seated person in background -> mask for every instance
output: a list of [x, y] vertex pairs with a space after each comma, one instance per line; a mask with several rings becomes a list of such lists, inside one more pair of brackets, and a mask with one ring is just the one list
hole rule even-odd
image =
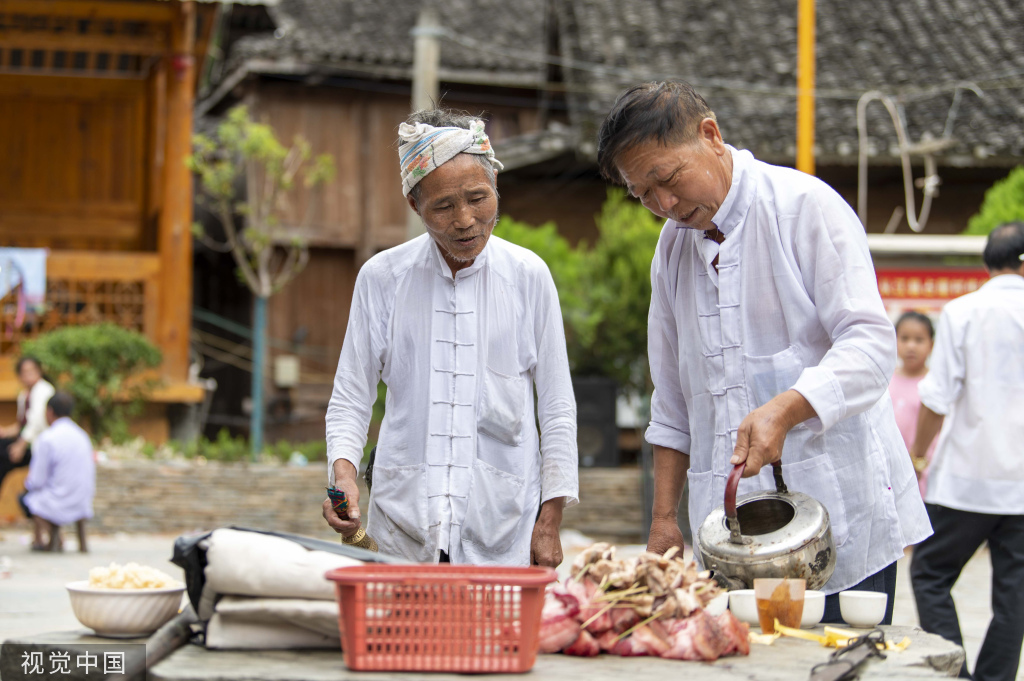
[[24, 388], [17, 397], [17, 423], [0, 428], [0, 487], [7, 473], [14, 468], [28, 466], [31, 458], [30, 446], [36, 437], [47, 428], [46, 415], [47, 401], [54, 395], [55, 389], [44, 377], [40, 362], [32, 357], [21, 357], [16, 364], [16, 373]]
[[[25, 484], [27, 492], [21, 497], [22, 507], [34, 523], [33, 551], [60, 550], [59, 526], [90, 518], [93, 514], [92, 504], [95, 488], [95, 468], [92, 445], [88, 435], [70, 417], [74, 404], [72, 397], [65, 392], [57, 392], [47, 403], [45, 415], [49, 428], [39, 435], [34, 444], [34, 454]], [[84, 532], [79, 530], [80, 551], [85, 551]], [[43, 543], [43, 529], [49, 530], [50, 542]]]

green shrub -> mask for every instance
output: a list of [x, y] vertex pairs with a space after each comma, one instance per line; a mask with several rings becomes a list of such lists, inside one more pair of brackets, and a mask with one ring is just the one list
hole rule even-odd
[[635, 392], [646, 392], [649, 370], [647, 359], [647, 324], [651, 295], [650, 270], [663, 222], [637, 202], [628, 198], [624, 189], [609, 189], [608, 196], [596, 221], [599, 237], [588, 257], [585, 284], [587, 299], [585, 308], [575, 312], [581, 319], [571, 319], [570, 331], [581, 335], [569, 343], [577, 345], [574, 370], [580, 374], [600, 374], [616, 380], [622, 387]]
[[[227, 462], [252, 461], [252, 453], [247, 440], [243, 435], [233, 436], [226, 428], [222, 428], [213, 440], [203, 437], [184, 445], [178, 442], [169, 443], [170, 448], [189, 459], [201, 457], [209, 461]], [[261, 458], [265, 461], [269, 459], [288, 462], [293, 452], [300, 452], [309, 462], [326, 461], [326, 444], [324, 440], [317, 440], [305, 442], [292, 442], [285, 440], [280, 440], [272, 444], [265, 445]], [[146, 454], [145, 447], [142, 454]]]
[[202, 457], [210, 461], [228, 462], [246, 460], [251, 459], [251, 451], [246, 438], [242, 436], [232, 436], [226, 428], [222, 428], [218, 433], [216, 439], [212, 440], [202, 437], [188, 444], [181, 448], [182, 453], [188, 458]]
[[109, 436], [114, 442], [124, 442], [128, 436], [128, 417], [141, 413], [146, 395], [158, 384], [156, 380], [143, 380], [139, 375], [147, 369], [157, 368], [161, 361], [161, 352], [141, 334], [110, 323], [96, 325], [63, 327], [22, 343], [22, 352], [37, 358], [58, 388], [71, 394], [75, 401], [75, 416], [87, 425], [96, 441]]
[[1024, 221], [1024, 166], [1019, 166], [1009, 173], [1007, 177], [998, 181], [987, 191], [979, 212], [970, 219], [964, 234], [986, 236], [996, 227], [1007, 222]]
[[570, 366], [576, 375], [602, 375], [613, 379], [629, 391], [644, 392], [647, 387], [647, 318], [651, 295], [650, 268], [663, 222], [627, 196], [623, 189], [611, 189], [596, 222], [599, 237], [591, 249], [584, 242], [573, 248], [558, 232], [553, 222], [535, 228], [506, 217], [499, 222], [494, 234], [533, 251], [543, 259], [549, 268], [558, 291], [565, 330]]
[[284, 462], [288, 461], [293, 453], [297, 452], [305, 457], [309, 462], [318, 461], [327, 461], [325, 440], [316, 440], [307, 442], [295, 443], [284, 440], [281, 440], [266, 448], [268, 454]]

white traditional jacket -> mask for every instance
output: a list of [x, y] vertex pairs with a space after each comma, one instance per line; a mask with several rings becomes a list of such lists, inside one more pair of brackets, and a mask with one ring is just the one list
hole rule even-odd
[[41, 378], [34, 384], [30, 390], [21, 390], [17, 397], [17, 415], [19, 422], [24, 419], [25, 423], [20, 432], [20, 437], [31, 445], [48, 426], [46, 415], [49, 399], [55, 395], [55, 387], [46, 380]]
[[[758, 162], [749, 152], [730, 148], [734, 165], [731, 189], [712, 221], [726, 237], [720, 248], [700, 233], [669, 220], [663, 228], [652, 267], [653, 292], [649, 323], [649, 357], [655, 389], [647, 441], [689, 454], [689, 515], [694, 538], [707, 515], [722, 503], [738, 429], [745, 416], [783, 391], [795, 389], [808, 400], [818, 416], [796, 427], [787, 437], [782, 454], [783, 474], [790, 488], [809, 494], [827, 506], [838, 551], [838, 565], [824, 591], [831, 593], [853, 586], [901, 557], [904, 547], [927, 538], [931, 531], [906, 448], [896, 425], [887, 387], [895, 365], [895, 332], [881, 301], [863, 227], [844, 200], [820, 180], [803, 173]], [[759, 476], [741, 481], [740, 494], [774, 487], [770, 465]], [[717, 272], [711, 265], [716, 254], [720, 257]]]
[[928, 375], [918, 384], [921, 403], [938, 414], [946, 415], [929, 475], [926, 497], [928, 503], [969, 512], [1004, 515], [1024, 515], [1024, 386], [1024, 278], [1016, 274], [1004, 274], [992, 278], [976, 291], [947, 303], [940, 317]]
[[546, 265], [534, 253], [493, 236], [471, 266], [452, 274], [434, 241], [427, 234], [372, 257], [359, 272], [327, 419], [329, 478], [336, 460], [343, 457], [359, 468], [379, 379], [387, 385], [386, 411], [378, 439], [367, 530], [383, 552], [421, 562], [434, 562], [445, 550], [453, 563], [528, 565], [533, 527], [542, 501], [565, 496], [567, 505], [578, 502], [576, 412], [557, 293]]

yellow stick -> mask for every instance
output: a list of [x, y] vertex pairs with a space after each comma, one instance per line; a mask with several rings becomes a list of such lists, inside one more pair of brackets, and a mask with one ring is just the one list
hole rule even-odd
[[815, 0], [798, 0], [798, 55], [797, 74], [798, 78], [797, 119], [797, 145], [796, 168], [811, 175], [815, 174], [814, 146], [815, 128], [815, 99], [814, 95], [815, 81]]
[[595, 621], [609, 610], [616, 606], [616, 602], [612, 602], [603, 608], [596, 614], [590, 618], [580, 626], [583, 630], [590, 624]]
[[646, 619], [635, 625], [617, 637], [616, 642], [620, 641], [632, 633], [636, 629], [647, 624], [660, 616], [657, 615], [653, 615]]

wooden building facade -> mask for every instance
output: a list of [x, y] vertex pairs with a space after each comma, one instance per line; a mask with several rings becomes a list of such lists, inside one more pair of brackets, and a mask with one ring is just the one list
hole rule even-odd
[[189, 382], [192, 275], [192, 178], [184, 163], [191, 146], [196, 74], [204, 56], [219, 5], [177, 0], [0, 0], [0, 242], [4, 247], [49, 248], [46, 266], [47, 291], [42, 310], [18, 320], [14, 291], [0, 302], [0, 421], [11, 422], [19, 384], [12, 368], [22, 341], [58, 327], [109, 321], [145, 334], [162, 352], [161, 383], [138, 427], [150, 440], [165, 440], [169, 434], [168, 406], [201, 401], [204, 390]]
[[[441, 105], [485, 114], [498, 158], [507, 166], [498, 181], [502, 214], [536, 225], [553, 220], [571, 241], [596, 239], [594, 219], [609, 189], [596, 169], [596, 130], [618, 93], [638, 81], [677, 78], [693, 81], [716, 112], [726, 141], [772, 164], [792, 165], [795, 153], [795, 9], [781, 18], [773, 5], [751, 5], [743, 0], [715, 0], [713, 12], [697, 3], [600, 0], [445, 0], [286, 0], [260, 8], [236, 6], [220, 34], [224, 36], [210, 89], [201, 95], [196, 114], [212, 123], [230, 107], [243, 102], [287, 140], [301, 133], [317, 151], [334, 154], [339, 176], [312, 203], [312, 224], [291, 227], [311, 245], [308, 269], [269, 302], [270, 357], [295, 354], [300, 360], [299, 381], [288, 386], [274, 384], [274, 366], [268, 366], [268, 439], [318, 439], [347, 322], [351, 294], [358, 268], [369, 256], [406, 239], [408, 210], [401, 194], [395, 138], [398, 124], [409, 114], [413, 60], [413, 30], [422, 7], [434, 6], [441, 29]], [[998, 79], [1008, 64], [1024, 67], [1024, 56], [1007, 47], [1024, 11], [983, 0], [969, 31], [956, 18], [975, 12], [976, 1], [951, 0], [952, 12], [937, 11], [928, 0], [909, 0], [928, 29], [909, 41], [889, 10], [879, 11], [873, 2], [821, 8], [818, 26], [817, 174], [856, 206], [858, 139], [856, 113], [858, 96], [879, 89], [899, 98], [907, 137], [924, 145], [944, 137], [937, 161], [943, 185], [931, 208], [928, 234], [958, 233], [981, 203], [985, 189], [1024, 159], [1024, 128], [1018, 115], [1021, 88]], [[906, 204], [896, 134], [881, 104], [868, 109], [866, 142], [871, 163], [866, 231], [910, 232], [907, 220], [891, 219]], [[243, 325], [249, 322], [248, 300], [196, 290], [197, 301]], [[225, 271], [225, 261], [199, 249], [197, 279]], [[247, 389], [240, 390], [213, 411], [241, 414]], [[950, 41], [956, 60], [934, 46], [934, 35]], [[923, 174], [919, 152], [913, 158], [916, 178]], [[211, 371], [245, 371], [211, 362]], [[245, 418], [222, 420], [245, 429]], [[985, 54], [971, 47], [977, 43], [993, 47]], [[920, 210], [922, 196], [919, 182], [915, 199]], [[983, 98], [962, 85], [969, 80]], [[225, 290], [234, 283], [222, 273]]]

